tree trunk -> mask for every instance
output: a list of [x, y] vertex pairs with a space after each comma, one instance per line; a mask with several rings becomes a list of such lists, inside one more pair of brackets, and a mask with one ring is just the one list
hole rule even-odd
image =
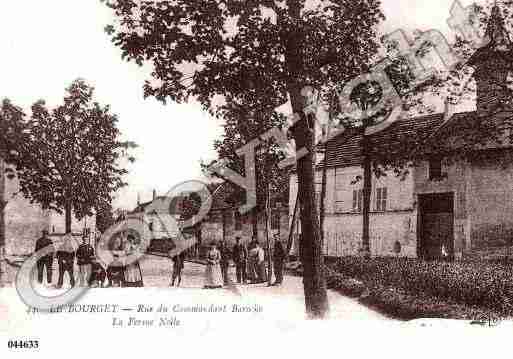
[[[298, 189], [300, 200], [300, 213], [302, 232], [300, 247], [303, 267], [303, 278], [306, 312], [309, 319], [319, 319], [327, 317], [329, 310], [324, 273], [324, 263], [322, 253], [322, 246], [318, 213], [315, 202], [314, 173], [313, 163], [314, 149], [314, 126], [309, 127], [308, 120], [303, 112], [305, 104], [301, 91], [305, 84], [305, 77], [304, 54], [302, 50], [305, 34], [301, 32], [299, 27], [291, 26], [284, 40], [285, 50], [285, 63], [287, 68], [289, 79], [287, 83], [287, 88], [290, 98], [293, 112], [299, 116], [299, 120], [291, 130], [298, 150], [306, 148], [308, 153], [297, 160]], [[302, 1], [296, 0], [287, 0], [288, 14], [293, 21], [301, 21], [301, 13]]]
[[[300, 114], [301, 119], [295, 126], [293, 131], [297, 149], [306, 148], [309, 153], [297, 160], [298, 188], [300, 203], [300, 213], [302, 233], [300, 247], [301, 259], [303, 266], [303, 280], [305, 296], [305, 304], [308, 317], [313, 319], [327, 317], [329, 309], [324, 274], [324, 262], [322, 252], [322, 241], [318, 214], [315, 198], [313, 157], [314, 159], [314, 133], [308, 128], [307, 120], [301, 108], [294, 107], [294, 112]], [[300, 95], [299, 91], [296, 95]]]
[[[368, 138], [364, 133], [362, 143], [363, 157], [363, 200], [362, 217], [362, 255], [365, 257], [370, 257], [370, 210], [372, 187], [372, 168], [371, 159], [369, 153], [369, 147]], [[365, 132], [365, 127], [363, 131]]]
[[71, 203], [67, 203], [65, 206], [65, 233], [71, 233], [72, 217], [72, 207]]
[[316, 207], [314, 183], [313, 152], [313, 144], [314, 140], [313, 135], [307, 127], [306, 121], [301, 121], [296, 125], [295, 136], [297, 149], [305, 147], [309, 150], [309, 153], [297, 161], [298, 184], [300, 196], [300, 213], [302, 233], [301, 240], [303, 271], [303, 279], [305, 295], [305, 300], [307, 315], [311, 318], [322, 318], [327, 316], [329, 308], [327, 297], [325, 280], [324, 275], [324, 263], [322, 253], [322, 241], [319, 220]]
[[222, 217], [222, 238], [223, 242], [226, 242], [226, 218], [227, 214], [225, 210], [224, 209], [221, 213]]
[[0, 287], [4, 286], [3, 285], [5, 269], [4, 270], [5, 252], [5, 214], [4, 209], [7, 203], [4, 198], [5, 192], [5, 163], [1, 157], [0, 159]]

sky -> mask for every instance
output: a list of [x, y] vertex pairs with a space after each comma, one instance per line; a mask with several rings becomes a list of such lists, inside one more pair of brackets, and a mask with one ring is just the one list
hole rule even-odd
[[[149, 74], [148, 70], [122, 60], [119, 50], [113, 46], [103, 29], [112, 19], [110, 10], [98, 0], [4, 0], [1, 5], [0, 20], [0, 46], [2, 53], [0, 60], [0, 99], [7, 98], [28, 111], [31, 104], [40, 99], [45, 99], [49, 106], [57, 106], [62, 100], [65, 88], [76, 78], [81, 77], [94, 86], [96, 99], [103, 104], [110, 104], [113, 113], [118, 114], [122, 139], [134, 141], [140, 146], [135, 152], [136, 162], [128, 166], [130, 173], [126, 179], [129, 185], [117, 194], [114, 206], [129, 209], [134, 207], [139, 196], [142, 201], [151, 200], [153, 188], [161, 195], [179, 183], [194, 179], [201, 179], [200, 160], [214, 160], [213, 141], [222, 135], [221, 123], [202, 111], [197, 103], [180, 104], [170, 103], [164, 106], [153, 99], [144, 99], [142, 87]], [[387, 19], [382, 28], [384, 34], [400, 28], [410, 31], [416, 29], [426, 30], [435, 29], [450, 37], [452, 33], [447, 24], [452, 0], [383, 0], [382, 5]], [[461, 0], [463, 6], [471, 5], [471, 0]]]

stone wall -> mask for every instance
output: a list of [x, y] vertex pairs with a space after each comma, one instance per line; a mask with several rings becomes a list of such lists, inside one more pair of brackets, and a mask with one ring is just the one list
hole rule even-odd
[[461, 161], [457, 163], [443, 166], [443, 171], [446, 175], [444, 179], [439, 181], [428, 180], [428, 173], [427, 162], [415, 169], [415, 196], [430, 193], [454, 193], [454, 236], [456, 256], [474, 256], [473, 253], [484, 253], [494, 250], [499, 247], [511, 246], [513, 242], [513, 156], [506, 151], [495, 156], [491, 156], [485, 160]]
[[50, 230], [50, 222], [49, 213], [45, 211], [37, 204], [33, 204], [22, 195], [18, 193], [18, 183], [16, 179], [6, 179], [4, 197], [7, 202], [4, 212], [6, 245], [5, 250], [7, 256], [27, 255], [33, 253], [36, 239], [40, 237], [43, 229]]
[[[389, 256], [416, 257], [416, 248], [417, 244], [416, 235], [416, 214], [412, 211], [406, 211], [402, 212], [374, 213], [370, 215], [370, 247], [372, 256]], [[325, 221], [325, 230], [324, 253], [329, 256], [337, 256], [358, 255], [361, 248], [362, 220], [361, 214], [356, 214], [352, 215], [346, 214], [336, 216], [328, 215]], [[400, 244], [398, 254], [396, 251], [397, 247], [396, 242]]]
[[492, 249], [499, 247], [508, 246], [513, 244], [513, 157], [505, 153], [503, 159], [498, 159], [495, 163], [491, 161], [486, 163], [481, 162], [473, 164], [470, 185], [472, 195], [468, 204], [471, 224], [471, 241], [472, 249], [479, 250], [486, 248]]
[[[82, 233], [84, 228], [89, 228], [92, 234], [96, 229], [96, 216], [88, 216], [78, 221], [73, 214], [72, 219], [71, 227], [72, 233]], [[56, 213], [57, 212], [52, 211], [50, 215], [50, 233], [65, 233], [65, 215]]]

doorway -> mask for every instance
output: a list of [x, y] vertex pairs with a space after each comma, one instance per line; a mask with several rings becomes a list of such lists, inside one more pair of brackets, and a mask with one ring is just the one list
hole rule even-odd
[[426, 260], [454, 260], [454, 193], [439, 193], [431, 194], [419, 195], [419, 221], [418, 254], [419, 258]]

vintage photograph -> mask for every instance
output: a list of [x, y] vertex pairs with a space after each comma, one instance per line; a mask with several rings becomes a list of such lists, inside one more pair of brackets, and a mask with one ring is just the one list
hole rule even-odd
[[275, 329], [290, 330], [288, 322], [373, 323], [381, 328], [452, 323], [467, 328], [495, 328], [507, 325], [513, 315], [513, 7], [512, 1], [420, 0], [52, 0], [3, 3], [0, 18], [0, 107], [0, 332], [9, 334], [2, 350], [35, 352], [43, 344], [46, 330], [58, 331], [57, 316], [70, 326], [109, 331], [145, 330], [162, 334], [162, 328], [195, 335], [232, 322], [231, 330], [271, 320]]

